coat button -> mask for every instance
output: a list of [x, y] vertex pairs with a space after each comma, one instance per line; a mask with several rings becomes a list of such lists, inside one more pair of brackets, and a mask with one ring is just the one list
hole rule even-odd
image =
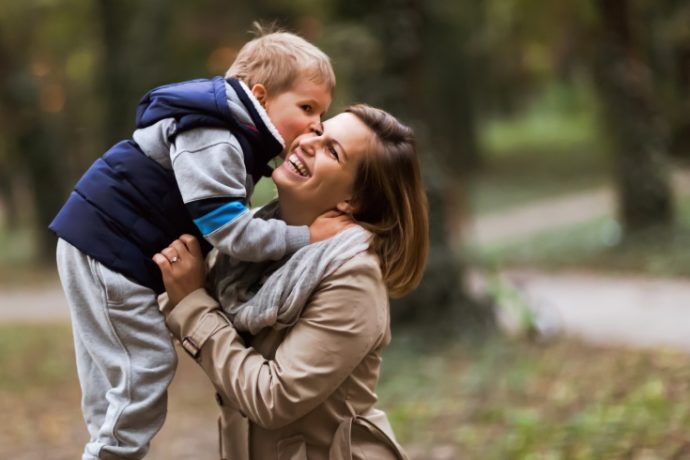
[[218, 393], [216, 393], [215, 396], [216, 401], [218, 405], [222, 407], [223, 405], [223, 401], [221, 395]]

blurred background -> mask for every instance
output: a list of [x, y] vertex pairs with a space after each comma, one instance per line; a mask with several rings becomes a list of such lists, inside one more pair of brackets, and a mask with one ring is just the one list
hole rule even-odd
[[[148, 90], [164, 83], [223, 74], [244, 42], [253, 21], [273, 22], [314, 42], [331, 56], [339, 84], [330, 115], [355, 102], [365, 102], [391, 111], [416, 129], [431, 207], [432, 249], [423, 286], [394, 305], [394, 342], [385, 356], [379, 395], [400, 440], [414, 459], [496, 458], [563, 459], [615, 458], [642, 459], [690, 458], [690, 358], [690, 45], [690, 0], [378, 0], [255, 0], [251, 2], [134, 0], [4, 0], [0, 5], [0, 415], [0, 459], [76, 459], [87, 434], [81, 419], [67, 308], [54, 269], [54, 237], [46, 228], [82, 172], [114, 142], [132, 134], [136, 102]], [[193, 364], [183, 355], [171, 395], [169, 420], [153, 445], [150, 459], [217, 458], [213, 392]], [[273, 198], [274, 186], [265, 178], [255, 194], [255, 205]]]

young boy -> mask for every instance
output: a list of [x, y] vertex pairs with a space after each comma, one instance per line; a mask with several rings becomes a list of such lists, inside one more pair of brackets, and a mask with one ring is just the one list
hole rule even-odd
[[184, 232], [197, 235], [208, 253], [212, 244], [222, 252], [245, 261], [277, 260], [312, 242], [332, 236], [341, 226], [341, 220], [322, 218], [310, 227], [288, 227], [283, 221], [254, 219], [246, 205], [257, 179], [270, 173], [267, 162], [284, 151], [300, 133], [320, 130], [320, 118], [330, 104], [335, 79], [329, 58], [317, 48], [294, 34], [275, 32], [257, 37], [243, 47], [225, 77], [167, 85], [150, 91], [139, 104], [133, 138], [116, 144], [89, 168], [49, 227], [59, 236], [57, 255], [59, 274], [70, 305], [84, 417], [90, 434], [82, 459], [144, 457], [150, 441], [164, 421], [167, 401], [166, 391], [176, 368], [176, 355], [157, 305], [157, 295], [164, 290], [159, 271], [151, 257]]

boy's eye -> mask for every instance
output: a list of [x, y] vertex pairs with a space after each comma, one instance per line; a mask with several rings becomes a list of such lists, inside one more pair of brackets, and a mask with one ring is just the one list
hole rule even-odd
[[307, 113], [311, 113], [313, 110], [312, 106], [310, 105], [302, 105], [301, 108]]

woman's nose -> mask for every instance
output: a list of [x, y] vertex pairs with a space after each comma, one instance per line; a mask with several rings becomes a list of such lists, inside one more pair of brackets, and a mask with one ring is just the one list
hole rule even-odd
[[306, 136], [300, 140], [299, 145], [302, 152], [308, 155], [313, 155], [315, 151], [319, 138], [316, 134], [311, 136]]

